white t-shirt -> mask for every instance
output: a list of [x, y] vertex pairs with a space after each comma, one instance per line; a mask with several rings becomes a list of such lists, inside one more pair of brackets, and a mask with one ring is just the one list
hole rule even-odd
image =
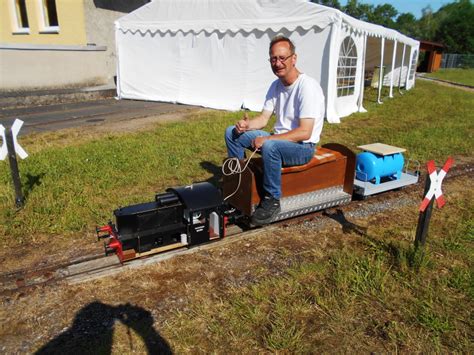
[[275, 113], [276, 117], [276, 122], [274, 128], [275, 134], [284, 133], [299, 127], [299, 119], [314, 119], [313, 131], [309, 140], [303, 141], [315, 143], [319, 142], [320, 136], [324, 121], [325, 106], [324, 95], [318, 82], [305, 74], [300, 74], [295, 82], [289, 86], [284, 86], [279, 79], [275, 80], [271, 85], [267, 93], [264, 105], [263, 110]]

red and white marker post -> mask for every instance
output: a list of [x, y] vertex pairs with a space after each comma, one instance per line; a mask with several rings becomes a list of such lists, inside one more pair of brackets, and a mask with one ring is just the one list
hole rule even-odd
[[428, 229], [433, 205], [435, 199], [437, 204], [438, 208], [442, 208], [446, 202], [443, 195], [441, 186], [442, 182], [454, 161], [450, 156], [439, 173], [437, 173], [434, 160], [429, 161], [427, 164], [428, 173], [426, 179], [424, 194], [424, 197], [419, 209], [420, 212], [417, 229], [415, 240], [415, 247], [424, 246]]

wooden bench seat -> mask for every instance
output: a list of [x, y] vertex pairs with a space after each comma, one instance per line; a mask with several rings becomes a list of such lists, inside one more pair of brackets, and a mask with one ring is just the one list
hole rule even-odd
[[317, 147], [315, 150], [315, 154], [311, 160], [307, 163], [302, 165], [285, 167], [282, 168], [282, 174], [297, 172], [301, 172], [314, 167], [318, 165], [333, 161], [342, 156], [341, 153], [321, 147]]

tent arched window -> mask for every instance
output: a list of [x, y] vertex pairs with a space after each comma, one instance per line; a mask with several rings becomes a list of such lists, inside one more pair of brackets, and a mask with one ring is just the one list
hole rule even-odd
[[357, 51], [355, 43], [353, 39], [349, 35], [342, 41], [341, 45], [339, 55], [337, 71], [337, 97], [348, 96], [353, 95], [355, 91], [356, 72], [357, 66]]
[[415, 50], [412, 57], [411, 62], [411, 64], [409, 76], [409, 80], [413, 80], [415, 74], [417, 61], [418, 52], [419, 51]]

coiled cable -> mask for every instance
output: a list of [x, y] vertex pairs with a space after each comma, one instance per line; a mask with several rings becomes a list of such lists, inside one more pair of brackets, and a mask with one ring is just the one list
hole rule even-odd
[[225, 201], [234, 195], [239, 190], [241, 182], [241, 175], [247, 168], [252, 158], [259, 149], [255, 149], [247, 160], [243, 168], [242, 167], [238, 158], [234, 157], [226, 159], [222, 166], [222, 174], [225, 176], [229, 176], [233, 175], [238, 174], [238, 184], [234, 192], [229, 195], [223, 199]]

